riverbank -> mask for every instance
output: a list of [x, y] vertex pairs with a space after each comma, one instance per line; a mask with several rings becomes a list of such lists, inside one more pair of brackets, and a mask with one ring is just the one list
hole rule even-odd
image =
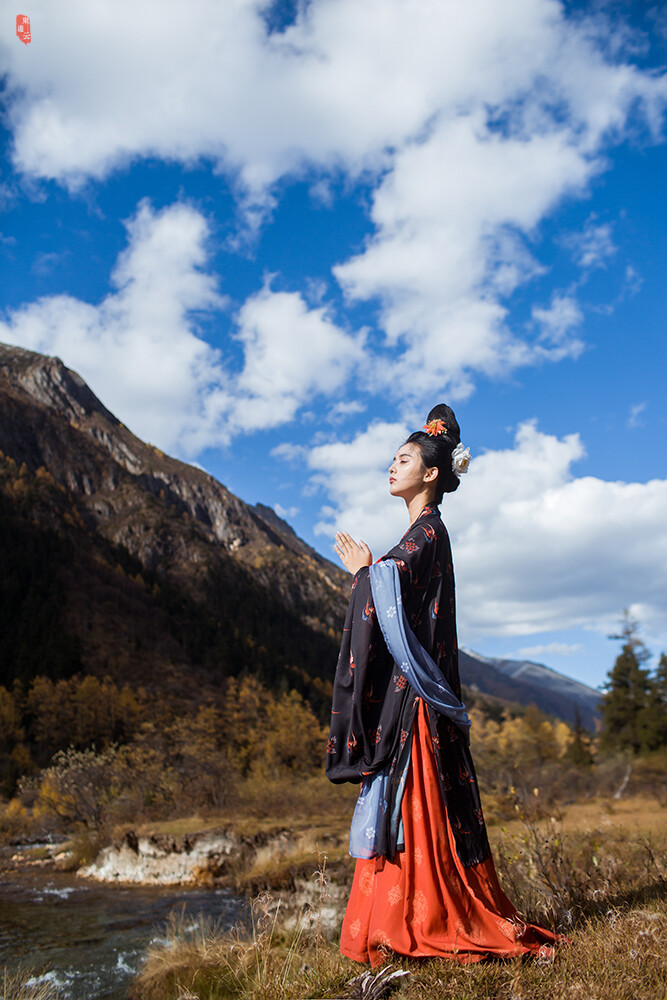
[[[307, 822], [302, 818], [289, 826], [246, 815], [221, 823], [221, 817], [191, 817], [115, 829], [94, 860], [70, 871], [82, 845], [76, 839], [7, 845], [0, 850], [0, 890], [3, 900], [0, 916], [0, 969], [6, 976], [1, 1000], [125, 1000], [150, 947], [163, 947], [168, 954], [176, 927], [184, 936], [213, 932], [224, 935], [237, 925], [239, 940], [252, 933], [247, 899], [261, 892], [267, 906], [285, 929], [305, 926], [304, 914], [317, 914], [318, 933], [332, 937], [338, 929], [352, 871], [345, 847], [330, 821]], [[337, 881], [324, 905], [318, 905], [322, 879], [317, 870], [326, 865], [323, 849], [331, 858]]]
[[[80, 878], [118, 884], [219, 887], [232, 889], [249, 897], [263, 891], [289, 890], [300, 876], [312, 871], [319, 857], [326, 856], [329, 869], [344, 878], [353, 871], [347, 851], [349, 827], [356, 789], [343, 787], [338, 807], [310, 814], [290, 810], [286, 801], [274, 815], [238, 809], [233, 814], [201, 816], [197, 815], [136, 824], [119, 824], [101, 837], [78, 832], [68, 838], [61, 836], [37, 841], [35, 836], [16, 838], [0, 847], [0, 870], [30, 866], [61, 871], [76, 871]], [[647, 796], [630, 796], [618, 799], [607, 797], [590, 798], [545, 810], [534, 809], [532, 815], [536, 824], [558, 824], [560, 829], [587, 835], [617, 833], [633, 838], [640, 835], [653, 836], [667, 829], [667, 805]], [[512, 819], [488, 822], [491, 839], [498, 843], [525, 835], [525, 822], [515, 813]]]
[[121, 839], [102, 849], [93, 862], [80, 868], [76, 874], [84, 880], [125, 885], [155, 885], [226, 889], [248, 898], [263, 892], [280, 893], [281, 919], [284, 925], [294, 925], [299, 914], [314, 909], [323, 867], [327, 867], [327, 879], [336, 878], [325, 906], [318, 902], [318, 920], [323, 932], [330, 936], [338, 929], [353, 872], [353, 863], [347, 852], [347, 833], [344, 840], [339, 831], [315, 825], [274, 826], [243, 834], [231, 826], [201, 830], [197, 818], [179, 823], [181, 831], [150, 828], [124, 831]]
[[34, 868], [47, 872], [72, 871], [81, 882], [130, 887], [179, 887], [186, 889], [225, 890], [247, 899], [267, 891], [280, 895], [281, 920], [295, 924], [298, 915], [313, 904], [318, 871], [325, 863], [336, 884], [329, 904], [321, 910], [319, 918], [329, 936], [337, 930], [352, 876], [352, 863], [347, 852], [348, 826], [354, 802], [346, 788], [337, 805], [329, 801], [327, 810], [320, 810], [317, 818], [302, 813], [289, 816], [288, 802], [282, 800], [282, 814], [268, 816], [256, 809], [237, 810], [233, 816], [193, 816], [131, 825], [122, 823], [106, 833], [102, 847], [98, 838], [79, 832], [71, 838], [20, 844], [0, 850], [0, 870], [17, 871]]

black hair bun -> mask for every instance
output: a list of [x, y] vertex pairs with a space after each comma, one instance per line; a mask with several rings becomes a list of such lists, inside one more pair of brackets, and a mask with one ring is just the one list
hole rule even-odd
[[444, 433], [455, 445], [460, 443], [460, 428], [453, 411], [446, 403], [440, 403], [431, 409], [426, 420], [426, 424], [436, 420], [443, 423], [445, 427]]

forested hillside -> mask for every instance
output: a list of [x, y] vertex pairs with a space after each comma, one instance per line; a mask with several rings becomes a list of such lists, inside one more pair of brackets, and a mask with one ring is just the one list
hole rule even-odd
[[208, 681], [249, 670], [278, 685], [282, 671], [293, 667], [311, 676], [328, 674], [346, 601], [344, 573], [305, 545], [271, 510], [249, 507], [204, 472], [172, 459], [136, 438], [108, 412], [82, 381], [59, 361], [15, 348], [0, 347], [0, 515], [2, 522], [3, 577], [1, 679], [67, 676], [78, 670], [146, 684], [184, 681], [194, 668], [204, 670]]

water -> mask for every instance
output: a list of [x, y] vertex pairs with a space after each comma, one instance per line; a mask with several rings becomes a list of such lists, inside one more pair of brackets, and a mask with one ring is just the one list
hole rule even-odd
[[71, 874], [27, 868], [19, 871], [0, 872], [0, 967], [31, 969], [37, 979], [45, 977], [59, 987], [63, 996], [69, 1000], [123, 1000], [147, 945], [164, 938], [166, 923], [171, 913], [184, 914], [187, 925], [195, 925], [203, 918], [215, 921], [225, 930], [243, 918], [245, 903], [226, 890], [184, 889], [177, 887], [120, 886], [88, 882]]

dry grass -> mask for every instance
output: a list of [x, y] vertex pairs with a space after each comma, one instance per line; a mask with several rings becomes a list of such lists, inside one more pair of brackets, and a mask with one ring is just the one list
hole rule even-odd
[[[667, 826], [667, 803], [659, 803], [655, 798], [644, 795], [627, 795], [617, 800], [611, 797], [592, 797], [564, 805], [545, 807], [541, 810], [542, 819], [549, 820], [553, 814], [565, 831], [571, 830], [579, 833], [599, 831], [619, 830], [630, 836], [645, 835], [664, 831]], [[515, 832], [522, 827], [522, 820], [518, 817], [502, 825], [504, 830]], [[539, 795], [534, 805], [539, 806]]]
[[[464, 966], [448, 959], [397, 962], [411, 974], [399, 984], [398, 995], [405, 1000], [436, 997], [445, 1000], [644, 1000], [663, 1000], [667, 995], [667, 906], [665, 899], [667, 860], [667, 835], [648, 834], [630, 841], [619, 828], [602, 836], [591, 827], [581, 832], [527, 817], [521, 827], [515, 822], [502, 835], [495, 854], [501, 880], [525, 917], [565, 929], [572, 943], [559, 949], [554, 959], [545, 962], [534, 960], [492, 961]], [[264, 892], [254, 902], [252, 931], [222, 934], [209, 925], [189, 930], [173, 922], [163, 943], [149, 949], [143, 971], [133, 985], [132, 1000], [177, 1000], [186, 996], [193, 1000], [299, 1000], [350, 996], [345, 984], [359, 973], [360, 967], [339, 955], [337, 943], [326, 940], [318, 914], [327, 904], [327, 883], [321, 868], [320, 889], [311, 908], [289, 933], [281, 920], [281, 904]]]
[[[250, 932], [238, 930], [221, 934], [213, 924], [204, 922], [195, 927], [187, 927], [182, 918], [171, 919], [164, 940], [148, 949], [144, 966], [130, 994], [130, 1000], [164, 1000], [188, 997], [192, 1000], [230, 1000], [238, 998], [269, 1000], [298, 996], [323, 996], [322, 989], [342, 990], [349, 975], [346, 961], [342, 959], [336, 946], [326, 941], [317, 917], [310, 921], [311, 914], [304, 912], [293, 931], [287, 932], [281, 927], [281, 902], [268, 893], [262, 893], [252, 903]], [[320, 875], [321, 899], [325, 893], [325, 879], [323, 869]]]
[[[302, 781], [254, 778], [247, 783], [247, 794], [234, 810], [222, 815], [179, 817], [169, 820], [132, 826], [137, 835], [166, 834], [176, 836], [225, 830], [240, 840], [240, 850], [225, 861], [224, 884], [249, 897], [264, 891], [293, 891], [297, 882], [310, 877], [319, 852], [325, 850], [330, 866], [343, 881], [351, 880], [353, 868], [348, 853], [350, 819], [359, 788], [352, 785], [339, 787], [332, 795], [332, 785], [322, 776], [315, 776]], [[123, 824], [113, 830], [113, 840], [119, 841], [131, 826]]]
[[114, 831], [123, 832], [131, 827], [138, 834], [151, 834], [156, 833], [182, 835], [225, 829], [246, 838], [267, 837], [281, 830], [302, 831], [325, 830], [333, 834], [347, 837], [350, 818], [360, 789], [353, 784], [338, 786], [332, 793], [332, 785], [323, 774], [296, 779], [292, 775], [281, 777], [254, 776], [243, 783], [237, 801], [222, 813], [212, 812], [132, 824], [126, 823], [118, 824]]
[[667, 850], [664, 834], [660, 840], [648, 836], [630, 842], [620, 833], [602, 835], [598, 832], [566, 835], [555, 823], [546, 831], [527, 822], [524, 833], [506, 837], [496, 845], [495, 860], [503, 887], [531, 922], [538, 922], [556, 930], [566, 930], [579, 924], [582, 918], [603, 913], [611, 908], [640, 906], [660, 899], [667, 887]]
[[52, 981], [44, 977], [39, 977], [26, 970], [9, 973], [6, 968], [0, 971], [0, 1000], [57, 1000], [62, 996]]
[[[631, 910], [610, 910], [607, 914], [585, 920], [571, 935], [572, 945], [562, 947], [551, 961], [525, 960], [493, 961], [465, 966], [449, 960], [398, 961], [397, 965], [411, 973], [401, 985], [399, 996], [407, 1000], [441, 998], [445, 1000], [589, 1000], [663, 1000], [667, 990], [667, 909], [663, 903]], [[359, 966], [340, 956], [336, 945], [298, 932], [288, 939], [273, 926], [249, 939], [218, 935], [209, 927], [187, 934], [175, 924], [169, 944], [149, 954], [146, 967], [134, 987], [131, 1000], [175, 1000], [186, 995], [197, 1000], [301, 1000], [305, 998], [335, 998], [347, 995], [345, 984], [359, 973]]]
[[[226, 829], [245, 838], [263, 837], [268, 840], [286, 830], [295, 838], [309, 838], [311, 850], [326, 841], [328, 857], [333, 858], [332, 844], [338, 843], [346, 850], [350, 821], [359, 788], [353, 785], [332, 786], [326, 779], [317, 776], [306, 780], [295, 790], [295, 781], [253, 781], [248, 783], [245, 796], [232, 811], [228, 810], [223, 814], [209, 813], [136, 824], [121, 824], [114, 829], [114, 837], [131, 828], [139, 835], [165, 834], [184, 835]], [[545, 823], [554, 816], [564, 832], [605, 834], [618, 830], [632, 837], [657, 833], [667, 827], [667, 803], [661, 804], [649, 796], [637, 795], [615, 800], [611, 798], [592, 798], [562, 806], [543, 808], [542, 817]], [[504, 836], [523, 832], [524, 824], [512, 808], [512, 819], [487, 823], [492, 841], [502, 840]], [[485, 796], [486, 813], [492, 813], [492, 796]], [[295, 801], [295, 791], [300, 797]]]
[[348, 834], [349, 822], [360, 788], [351, 784], [336, 787], [335, 792], [323, 773], [311, 777], [295, 780], [292, 774], [281, 779], [273, 777], [255, 777], [244, 784], [243, 793], [233, 811], [233, 826], [236, 831], [247, 836], [280, 826], [306, 830], [318, 826]]
[[607, 915], [587, 920], [571, 934], [572, 945], [560, 948], [554, 960], [546, 962], [527, 960], [482, 963], [465, 966], [433, 960], [418, 966], [414, 963], [400, 963], [413, 973], [403, 995], [406, 999], [435, 998], [446, 1000], [590, 1000], [664, 1000], [667, 983], [667, 913], [664, 905], [629, 911], [610, 911]]
[[293, 844], [287, 841], [285, 850], [271, 853], [264, 856], [260, 850], [258, 859], [246, 870], [240, 871], [234, 881], [237, 891], [252, 894], [260, 893], [270, 886], [271, 891], [293, 890], [297, 881], [309, 877], [312, 873], [316, 856], [321, 849], [326, 850], [330, 870], [335, 871], [336, 875], [351, 882], [353, 871], [353, 865], [347, 850], [347, 846], [338, 846], [331, 850], [324, 840], [308, 836], [302, 836]]

